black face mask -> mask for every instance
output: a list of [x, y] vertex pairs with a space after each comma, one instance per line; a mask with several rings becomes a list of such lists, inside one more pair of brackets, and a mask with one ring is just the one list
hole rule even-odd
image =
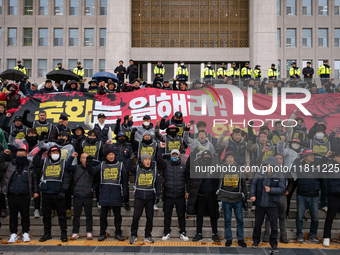
[[121, 138], [117, 140], [119, 144], [123, 144], [127, 141], [126, 140], [125, 138]]
[[176, 131], [169, 131], [167, 132], [169, 136], [174, 137], [178, 134], [177, 133]]
[[23, 166], [27, 164], [27, 157], [21, 156], [16, 156], [16, 163], [19, 165]]
[[87, 138], [87, 141], [91, 144], [93, 144], [97, 142], [97, 138]]
[[148, 140], [144, 140], [143, 138], [142, 142], [147, 145], [150, 145], [152, 143], [152, 139]]
[[10, 90], [10, 95], [14, 95], [16, 91], [12, 90]]
[[133, 126], [133, 121], [128, 121], [127, 126]]
[[207, 165], [211, 165], [212, 163], [212, 158], [210, 157], [205, 157], [201, 160], [203, 160], [203, 164], [207, 166]]
[[181, 124], [182, 122], [182, 120], [178, 120], [174, 119], [174, 122], [177, 124]]
[[37, 144], [38, 138], [37, 136], [28, 136], [30, 137], [26, 137], [26, 140], [28, 144], [32, 146], [33, 145]]
[[65, 143], [65, 139], [59, 139], [56, 141], [58, 145], [61, 145]]

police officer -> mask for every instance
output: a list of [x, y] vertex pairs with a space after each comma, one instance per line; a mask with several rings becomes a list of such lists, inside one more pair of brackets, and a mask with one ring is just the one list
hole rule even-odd
[[175, 81], [187, 81], [188, 79], [188, 68], [183, 64], [185, 64], [184, 61], [181, 61], [180, 65], [177, 69]]
[[329, 81], [331, 73], [331, 68], [328, 64], [328, 60], [324, 60], [323, 63], [324, 64], [320, 66], [318, 70], [318, 74], [321, 80], [322, 85], [324, 85]]
[[56, 209], [58, 216], [58, 220], [61, 231], [61, 241], [66, 242], [68, 241], [67, 234], [67, 226], [65, 202], [65, 192], [69, 189], [71, 176], [68, 171], [65, 171], [65, 160], [61, 158], [61, 150], [56, 146], [52, 146], [48, 152], [48, 157], [44, 160], [41, 159], [44, 150], [40, 150], [33, 158], [33, 163], [38, 169], [42, 169], [42, 175], [40, 179], [40, 190], [42, 193], [42, 206], [44, 229], [44, 235], [38, 241], [43, 242], [52, 239], [51, 232], [51, 217], [52, 209]]
[[208, 80], [214, 78], [215, 78], [215, 70], [212, 68], [211, 63], [212, 62], [208, 62], [206, 67], [204, 68], [203, 75], [204, 80]]
[[98, 133], [99, 140], [104, 144], [109, 140], [111, 141], [112, 139], [112, 132], [111, 127], [107, 124], [105, 124], [105, 120], [106, 118], [105, 114], [101, 113], [98, 116], [98, 123], [95, 124], [90, 122], [90, 116], [92, 113], [92, 111], [88, 111], [88, 113], [85, 119], [85, 124], [88, 128], [92, 130], [92, 129]]
[[157, 80], [161, 82], [163, 82], [163, 77], [165, 73], [165, 69], [164, 66], [163, 66], [161, 61], [158, 61], [158, 64], [155, 66], [154, 70], [155, 80]]
[[84, 76], [84, 69], [85, 68], [81, 67], [81, 63], [79, 60], [77, 63], [77, 67], [74, 68], [73, 71], [76, 75], [78, 75], [81, 79], [82, 80]]
[[47, 117], [46, 111], [40, 110], [38, 116], [38, 120], [34, 120], [33, 122], [27, 120], [27, 116], [30, 112], [30, 110], [26, 109], [23, 115], [23, 121], [22, 119], [23, 124], [30, 128], [35, 128], [39, 136], [42, 132], [46, 132], [48, 135], [47, 134], [47, 139], [49, 139], [49, 136], [52, 129], [52, 123], [46, 121]]
[[62, 68], [62, 64], [63, 63], [59, 62], [57, 64], [57, 68], [56, 66], [55, 70], [64, 70], [63, 66]]
[[254, 77], [256, 82], [260, 82], [262, 76], [261, 69], [261, 65], [256, 65], [254, 69]]
[[112, 209], [115, 217], [114, 222], [116, 230], [115, 233], [115, 238], [120, 241], [124, 241], [122, 234], [121, 226], [122, 220], [121, 211], [122, 197], [127, 196], [128, 190], [128, 177], [127, 172], [123, 163], [118, 161], [115, 155], [115, 150], [110, 146], [105, 146], [104, 152], [107, 158], [99, 165], [89, 170], [89, 174], [95, 175], [100, 174], [100, 184], [99, 203], [101, 207], [100, 224], [100, 235], [97, 241], [102, 241], [106, 239], [106, 231], [108, 224], [107, 219], [107, 215], [111, 208]]
[[225, 63], [222, 63], [220, 68], [218, 68], [217, 75], [218, 79], [223, 79], [227, 77], [228, 75], [228, 70], [225, 66]]
[[21, 60], [18, 60], [17, 62], [17, 66], [14, 67], [14, 70], [18, 70], [25, 74], [26, 76], [26, 71], [25, 67], [20, 64], [22, 63]]
[[275, 67], [275, 66], [274, 62], [271, 66], [272, 67], [267, 70], [267, 74], [269, 79], [276, 80], [278, 76], [278, 71]]
[[240, 71], [238, 67], [237, 68], [235, 61], [234, 63], [233, 61], [232, 66], [228, 71], [228, 76], [232, 78], [232, 79], [236, 79], [239, 78], [240, 74]]
[[300, 77], [300, 68], [298, 67], [296, 67], [296, 62], [294, 62], [293, 61], [292, 66], [289, 71], [290, 79], [294, 80], [295, 79], [299, 79]]
[[241, 69], [241, 78], [246, 79], [247, 79], [251, 78], [253, 72], [250, 66], [249, 67], [249, 62], [246, 62], [245, 65], [246, 66]]

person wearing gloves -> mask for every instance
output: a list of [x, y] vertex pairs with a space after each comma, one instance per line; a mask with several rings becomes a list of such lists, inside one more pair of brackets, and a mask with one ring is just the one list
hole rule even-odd
[[99, 140], [98, 133], [93, 130], [89, 130], [86, 138], [82, 140], [81, 145], [78, 152], [81, 153], [79, 154], [85, 153], [92, 157], [96, 164], [99, 164], [105, 157], [103, 153], [103, 145], [102, 141]]
[[273, 252], [278, 252], [277, 243], [277, 237], [278, 233], [277, 224], [278, 213], [277, 208], [280, 198], [280, 194], [286, 191], [286, 186], [285, 181], [282, 175], [278, 172], [274, 172], [274, 167], [278, 167], [278, 162], [277, 158], [273, 156], [269, 156], [263, 163], [266, 169], [262, 168], [255, 176], [251, 183], [250, 190], [250, 197], [253, 202], [256, 202], [255, 217], [255, 224], [253, 234], [253, 243], [252, 247], [257, 248], [260, 242], [261, 234], [261, 228], [266, 214], [269, 219], [271, 227], [270, 242], [271, 247]]
[[128, 189], [128, 177], [127, 172], [123, 163], [118, 161], [115, 154], [115, 151], [112, 146], [106, 145], [104, 148], [104, 153], [106, 157], [104, 161], [99, 165], [93, 168], [90, 166], [89, 173], [94, 176], [100, 174], [100, 184], [99, 203], [101, 207], [100, 224], [100, 235], [97, 241], [102, 241], [107, 238], [106, 233], [107, 225], [108, 227], [107, 216], [108, 212], [112, 209], [115, 218], [114, 223], [116, 229], [115, 232], [115, 239], [120, 241], [124, 241], [121, 228], [122, 220], [121, 212], [122, 198], [127, 195]]
[[112, 141], [112, 132], [111, 127], [107, 124], [105, 124], [105, 122], [106, 116], [102, 113], [101, 112], [98, 116], [98, 123], [95, 124], [90, 122], [90, 116], [92, 113], [92, 111], [88, 111], [88, 114], [86, 115], [85, 122], [86, 127], [87, 127], [91, 130], [93, 130], [97, 132], [99, 136], [99, 140], [103, 142], [104, 145], [108, 140]]
[[0, 154], [0, 172], [4, 172], [1, 190], [2, 194], [7, 195], [8, 204], [10, 213], [10, 221], [9, 225], [11, 234], [8, 243], [14, 243], [20, 237], [17, 235], [18, 229], [18, 212], [20, 213], [22, 220], [21, 220], [23, 236], [23, 242], [29, 242], [30, 240], [29, 233], [30, 223], [29, 214], [30, 200], [33, 196], [35, 198], [39, 196], [38, 191], [39, 193], [36, 174], [32, 161], [27, 159], [27, 151], [24, 149], [18, 149], [16, 153], [16, 158], [10, 161], [9, 155], [11, 151], [7, 149]]
[[[58, 125], [53, 126], [52, 129], [50, 133], [49, 140], [51, 142], [56, 142], [57, 138], [58, 140], [58, 136], [62, 131], [66, 131], [69, 134], [71, 134], [71, 131], [69, 127], [68, 126], [68, 118], [66, 115], [62, 114], [61, 114], [59, 118]], [[48, 135], [45, 131], [45, 135], [47, 136]]]
[[12, 116], [12, 114], [11, 113], [7, 113], [5, 118], [2, 120], [1, 127], [3, 130], [9, 134], [12, 134], [15, 130], [16, 135], [15, 138], [18, 139], [24, 139], [27, 134], [27, 132], [28, 128], [24, 125], [22, 123], [22, 117], [20, 116], [15, 116], [14, 121], [13, 119], [14, 125], [15, 126], [11, 125], [9, 127], [8, 123]]
[[125, 132], [125, 133], [129, 140], [131, 136], [131, 128], [133, 125], [133, 116], [131, 115], [126, 115], [125, 114], [123, 123], [121, 123], [121, 119], [122, 120], [119, 116], [117, 119], [114, 131], [115, 135], [118, 135], [119, 132]]
[[35, 128], [39, 136], [43, 132], [47, 132], [47, 139], [49, 139], [49, 136], [52, 129], [52, 123], [46, 121], [47, 117], [46, 111], [40, 110], [38, 116], [38, 120], [34, 120], [33, 122], [27, 120], [27, 116], [30, 112], [30, 110], [25, 110], [23, 115], [22, 122], [24, 125], [30, 128]]
[[162, 135], [159, 130], [158, 122], [157, 120], [157, 124], [155, 128], [155, 132], [156, 138], [160, 141], [165, 143], [166, 144], [165, 151], [164, 150], [165, 155], [170, 155], [171, 153], [170, 152], [175, 149], [179, 151], [184, 154], [185, 152], [185, 147], [183, 142], [183, 138], [178, 135], [179, 129], [177, 126], [173, 125], [168, 126], [166, 130], [166, 135]]
[[166, 148], [166, 144], [162, 143], [160, 147], [159, 151], [157, 155], [157, 164], [163, 172], [164, 187], [163, 196], [164, 225], [164, 230], [162, 240], [163, 241], [170, 239], [171, 226], [171, 222], [173, 207], [176, 206], [176, 212], [178, 219], [179, 228], [179, 232], [180, 238], [184, 241], [190, 241], [186, 234], [185, 214], [186, 208], [186, 200], [189, 196], [190, 180], [190, 173], [184, 164], [181, 163], [180, 154], [179, 150], [173, 149], [170, 154], [171, 156], [170, 160], [165, 161], [162, 157], [162, 150]]
[[19, 89], [19, 88], [16, 84], [12, 83], [8, 85], [7, 86], [7, 91], [1, 93], [0, 96], [0, 102], [6, 102], [7, 113], [12, 113], [12, 114], [16, 112], [21, 104], [23, 103], [25, 97]]
[[220, 179], [217, 200], [222, 202], [223, 213], [224, 217], [225, 235], [226, 241], [225, 246], [230, 248], [233, 239], [232, 236], [231, 223], [232, 215], [233, 208], [237, 224], [236, 230], [237, 232], [238, 245], [244, 248], [248, 247], [244, 241], [244, 234], [243, 213], [242, 211], [244, 198], [247, 194], [246, 179], [243, 174], [240, 170], [240, 166], [235, 160], [234, 153], [231, 151], [227, 151], [223, 165], [227, 167], [236, 167], [237, 171], [234, 173], [229, 172], [221, 173], [221, 177]]
[[186, 127], [186, 123], [184, 121], [182, 112], [178, 111], [177, 111], [171, 119], [172, 120], [165, 120], [169, 117], [167, 115], [163, 116], [163, 117], [160, 123], [160, 129], [167, 129], [170, 125], [174, 125], [179, 128], [177, 135], [182, 137], [183, 135], [184, 128]]
[[41, 159], [43, 153], [45, 149], [40, 150], [33, 158], [33, 163], [35, 167], [42, 170], [41, 178], [38, 178], [40, 182], [39, 186], [42, 193], [42, 208], [44, 228], [44, 235], [39, 240], [40, 243], [52, 239], [51, 232], [52, 223], [51, 222], [51, 214], [53, 209], [56, 209], [58, 216], [58, 220], [61, 231], [61, 242], [68, 242], [67, 231], [67, 226], [65, 200], [65, 194], [70, 185], [71, 177], [68, 171], [65, 171], [65, 160], [61, 159], [61, 150], [56, 146], [52, 146], [48, 152], [48, 158], [45, 159]]
[[149, 131], [152, 137], [156, 136], [155, 135], [155, 129], [153, 125], [153, 123], [151, 123], [151, 118], [149, 115], [145, 115], [143, 118], [143, 124], [140, 126], [132, 126], [131, 129], [134, 133], [134, 139], [139, 142], [143, 139], [144, 133], [145, 131]]
[[146, 219], [145, 236], [144, 241], [150, 243], [154, 243], [154, 241], [151, 234], [153, 226], [153, 219], [154, 213], [153, 206], [159, 202], [159, 198], [161, 194], [161, 179], [159, 171], [156, 165], [156, 162], [152, 162], [149, 154], [145, 153], [141, 157], [141, 162], [137, 165], [133, 165], [133, 159], [131, 158], [127, 161], [126, 167], [128, 171], [135, 175], [136, 179], [134, 187], [134, 209], [133, 218], [131, 226], [131, 233], [130, 244], [134, 244], [137, 239], [139, 221], [145, 208]]

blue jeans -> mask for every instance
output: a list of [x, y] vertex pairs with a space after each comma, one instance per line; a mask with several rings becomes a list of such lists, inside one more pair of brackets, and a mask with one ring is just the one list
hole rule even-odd
[[224, 216], [225, 232], [225, 236], [226, 240], [233, 240], [232, 235], [231, 227], [232, 209], [234, 209], [235, 219], [236, 217], [237, 226], [236, 231], [237, 229], [237, 239], [239, 240], [243, 240], [244, 238], [244, 231], [243, 214], [243, 210], [242, 201], [238, 202], [232, 203], [225, 202], [222, 202], [223, 212]]
[[318, 207], [319, 197], [309, 197], [305, 196], [297, 195], [296, 199], [297, 201], [297, 215], [296, 219], [297, 237], [299, 238], [303, 238], [303, 231], [302, 233], [303, 225], [303, 220], [305, 213], [306, 209], [309, 209], [310, 214], [311, 218], [310, 231], [310, 238], [316, 238], [317, 234], [318, 226]]

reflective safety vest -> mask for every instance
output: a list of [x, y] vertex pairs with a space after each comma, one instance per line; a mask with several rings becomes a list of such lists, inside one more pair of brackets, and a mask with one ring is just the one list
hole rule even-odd
[[330, 142], [326, 141], [324, 141], [321, 143], [317, 141], [313, 138], [310, 142], [310, 147], [313, 151], [313, 153], [315, 153], [319, 154], [314, 157], [319, 158], [320, 158], [324, 156], [330, 149]]
[[274, 68], [269, 68], [267, 71], [268, 78], [275, 78], [275, 80], [278, 76], [278, 70]]
[[299, 67], [293, 68], [295, 67], [291, 67], [289, 71], [290, 78], [291, 76], [292, 78], [294, 74], [295, 75], [300, 76], [300, 68]]
[[218, 78], [222, 78], [222, 76], [228, 76], [228, 70], [224, 67], [225, 68], [221, 67], [219, 69], [218, 67], [217, 76]]
[[88, 143], [88, 142], [85, 138], [82, 143], [83, 153], [87, 153], [88, 155], [93, 157], [95, 160], [99, 160], [99, 153], [102, 146], [102, 142], [100, 141], [95, 142], [97, 143], [92, 144]]
[[107, 164], [106, 160], [101, 163], [101, 179], [100, 184], [107, 185], [118, 185], [122, 187], [121, 181], [122, 171], [122, 163], [120, 162], [118, 162], [114, 164]]
[[241, 77], [244, 78], [251, 78], [253, 70], [252, 72], [252, 69], [249, 67], [243, 67], [241, 71]]
[[42, 124], [37, 120], [36, 119], [33, 123], [33, 128], [35, 128], [39, 136], [40, 136], [42, 132], [44, 132], [48, 133], [48, 137], [52, 128], [52, 124], [48, 122], [44, 123], [46, 124]]
[[207, 67], [205, 68], [204, 69], [203, 74], [203, 78], [215, 78], [215, 73], [214, 69]]
[[178, 136], [175, 136], [174, 138], [168, 135], [166, 135], [165, 138], [165, 143], [166, 145], [165, 150], [165, 154], [170, 154], [172, 150], [176, 149], [180, 151], [180, 153], [183, 145], [183, 138]]
[[141, 157], [144, 153], [145, 153], [149, 154], [151, 158], [152, 162], [153, 161], [155, 160], [155, 156], [157, 149], [157, 145], [156, 141], [154, 141], [149, 145], [147, 145], [142, 142], [139, 142], [138, 155], [139, 162]]
[[21, 129], [18, 129], [12, 126], [10, 128], [10, 133], [11, 135], [14, 129], [15, 129], [19, 131], [20, 132], [16, 135], [16, 139], [22, 140], [20, 139], [25, 139], [26, 134], [27, 136], [27, 132], [28, 128], [25, 126], [23, 124]]
[[254, 69], [254, 78], [261, 78], [262, 77], [261, 70], [259, 69]]
[[176, 76], [177, 75], [183, 75], [188, 76], [188, 71], [187, 67], [183, 66], [184, 67], [180, 66], [177, 68]]
[[[265, 152], [264, 156], [263, 154], [262, 162], [263, 162], [270, 156], [274, 156], [275, 154], [275, 148], [271, 140], [269, 141], [267, 141], [266, 147], [267, 145], [270, 149], [269, 151]], [[257, 156], [261, 153], [263, 148], [265, 147], [257, 141]]]
[[65, 161], [62, 159], [54, 163], [53, 164], [49, 158], [46, 158], [44, 161], [42, 177], [42, 182], [55, 181], [62, 182], [65, 169]]
[[235, 78], [238, 78], [240, 74], [240, 72], [239, 68], [235, 67], [236, 68], [231, 67], [228, 72], [228, 76], [232, 76], [230, 77], [235, 76], [237, 77]]
[[58, 67], [53, 70], [64, 70], [64, 68], [60, 68]]
[[76, 66], [73, 70], [74, 73], [79, 76], [82, 77], [84, 76], [84, 68], [77, 69], [79, 68], [77, 67]]
[[156, 65], [154, 69], [154, 73], [157, 77], [157, 75], [161, 75], [162, 78], [165, 73], [165, 69], [163, 65], [160, 66]]
[[21, 66], [19, 69], [19, 66], [15, 66], [14, 69], [14, 70], [18, 70], [25, 74], [26, 76], [26, 70], [24, 66]]
[[147, 171], [138, 165], [136, 171], [136, 179], [134, 189], [137, 190], [154, 190], [155, 193], [155, 183], [157, 174], [157, 170], [155, 165], [151, 170]]
[[329, 78], [331, 73], [331, 67], [328, 65], [324, 66], [326, 65], [321, 65], [318, 70], [318, 74], [320, 78]]

